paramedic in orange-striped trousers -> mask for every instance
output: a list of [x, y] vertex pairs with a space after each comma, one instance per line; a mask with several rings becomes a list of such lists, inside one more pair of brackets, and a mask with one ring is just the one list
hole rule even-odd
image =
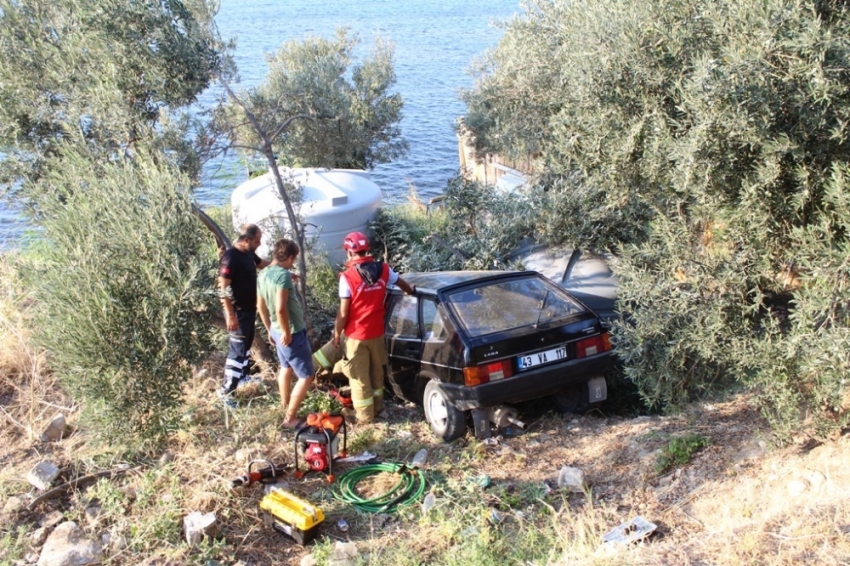
[[351, 389], [352, 402], [358, 423], [370, 423], [383, 412], [384, 384], [388, 362], [384, 336], [385, 300], [387, 285], [396, 285], [407, 294], [413, 294], [416, 289], [402, 279], [384, 262], [376, 261], [369, 253], [369, 243], [367, 237], [358, 231], [345, 236], [344, 245], [348, 258], [345, 271], [341, 275], [339, 283], [340, 307], [336, 318], [333, 339], [333, 344], [339, 348], [340, 336], [345, 335], [343, 355], [343, 373], [348, 377]]

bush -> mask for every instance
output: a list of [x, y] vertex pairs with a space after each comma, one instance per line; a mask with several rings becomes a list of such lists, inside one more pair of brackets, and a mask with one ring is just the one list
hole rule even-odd
[[696, 433], [688, 433], [686, 435], [672, 438], [658, 456], [656, 463], [656, 470], [660, 475], [673, 467], [687, 464], [695, 453], [710, 444], [710, 439]]
[[215, 263], [208, 237], [191, 208], [189, 180], [142, 151], [132, 161], [121, 159], [96, 159], [80, 150], [66, 150], [53, 173], [40, 182], [36, 203], [42, 233], [31, 252], [39, 259], [25, 264], [25, 280], [35, 298], [37, 339], [50, 352], [52, 368], [74, 397], [83, 402], [83, 419], [92, 424], [95, 435], [109, 444], [138, 449], [159, 442], [176, 427], [184, 380], [190, 373], [190, 365], [211, 349], [209, 339], [211, 327], [207, 314], [217, 307], [214, 292]]
[[375, 236], [372, 247], [400, 272], [470, 269], [474, 270], [503, 269], [508, 266], [504, 257], [534, 230], [530, 220], [528, 196], [524, 192], [504, 193], [493, 187], [459, 176], [449, 181], [445, 193], [443, 207], [426, 212], [411, 205], [381, 210], [370, 226]]
[[850, 7], [840, 2], [791, 3], [779, 1], [601, 1], [529, 0], [522, 15], [508, 22], [498, 48], [484, 61], [476, 88], [464, 95], [470, 109], [463, 122], [476, 138], [478, 150], [535, 159], [542, 222], [537, 227], [547, 238], [614, 250], [621, 258], [614, 267], [620, 279], [623, 317], [613, 338], [626, 370], [650, 405], [672, 410], [697, 396], [749, 386], [781, 439], [802, 428], [819, 436], [838, 432], [848, 424], [847, 366], [846, 259], [848, 248], [846, 170], [850, 155], [850, 95]]

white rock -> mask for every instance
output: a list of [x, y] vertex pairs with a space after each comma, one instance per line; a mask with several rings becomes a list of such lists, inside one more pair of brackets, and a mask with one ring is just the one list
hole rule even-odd
[[38, 547], [42, 546], [45, 542], [47, 538], [48, 534], [48, 529], [44, 527], [40, 527], [33, 531], [30, 535], [30, 541], [33, 546]]
[[66, 421], [65, 416], [61, 413], [57, 413], [51, 420], [51, 421], [42, 433], [40, 438], [42, 442], [58, 441], [63, 437], [66, 426]]
[[85, 509], [85, 514], [87, 521], [89, 525], [95, 525], [98, 521], [101, 514], [102, 508], [98, 505], [91, 505]]
[[217, 524], [215, 514], [211, 512], [204, 514], [197, 511], [193, 511], [184, 517], [183, 524], [184, 534], [189, 545], [194, 548], [206, 537], [214, 538], [217, 533]]
[[804, 479], [799, 479], [790, 481], [787, 486], [788, 492], [791, 497], [795, 497], [805, 492], [809, 487], [809, 483]]
[[44, 490], [48, 488], [53, 480], [59, 475], [59, 469], [56, 465], [49, 461], [42, 461], [33, 468], [27, 475], [27, 481], [32, 485], [41, 490]]
[[126, 537], [120, 534], [114, 534], [111, 532], [106, 532], [101, 537], [101, 541], [104, 551], [112, 554], [126, 548], [127, 544]]
[[113, 536], [111, 540], [111, 544], [110, 549], [114, 552], [122, 550], [127, 547], [128, 543], [126, 538], [123, 534], [118, 534]]
[[355, 542], [345, 542], [337, 541], [334, 548], [333, 553], [328, 563], [329, 566], [351, 566], [355, 563], [358, 552]]
[[6, 501], [3, 507], [2, 514], [5, 516], [9, 516], [15, 514], [24, 508], [24, 502], [22, 498], [16, 496], [12, 496]]
[[558, 484], [559, 488], [565, 488], [574, 493], [582, 493], [585, 487], [584, 472], [577, 468], [567, 466], [563, 466], [559, 473], [558, 480]]
[[38, 560], [38, 566], [83, 566], [91, 564], [96, 564], [102, 561], [103, 557], [102, 551], [98, 545], [85, 537], [84, 531], [73, 522], [66, 522], [59, 525], [49, 536]]
[[825, 476], [822, 472], [818, 471], [813, 471], [806, 477], [813, 491], [819, 491], [826, 484], [827, 480]]
[[314, 556], [310, 553], [302, 557], [300, 562], [300, 566], [316, 566], [317, 562]]
[[39, 558], [38, 554], [33, 552], [29, 552], [31, 553], [26, 554], [24, 558], [25, 562], [29, 564], [33, 564], [36, 563]]
[[63, 522], [64, 518], [63, 513], [57, 510], [54, 510], [43, 516], [41, 518], [39, 521], [39, 526], [49, 529], [58, 524]]

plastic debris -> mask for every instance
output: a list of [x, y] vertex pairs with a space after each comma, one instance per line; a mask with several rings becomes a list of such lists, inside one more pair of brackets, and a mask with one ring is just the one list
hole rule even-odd
[[347, 532], [349, 529], [349, 525], [347, 521], [343, 518], [342, 518], [338, 520], [337, 524], [337, 528], [342, 532]]
[[633, 519], [619, 525], [607, 533], [602, 538], [604, 543], [615, 543], [628, 544], [646, 537], [657, 529], [657, 525], [644, 519], [643, 517], [638, 516]]
[[425, 463], [427, 461], [428, 453], [427, 449], [423, 448], [416, 453], [411, 461], [411, 466], [417, 469], [421, 468]]
[[422, 506], [422, 510], [423, 514], [427, 514], [436, 504], [436, 498], [433, 493], [429, 492], [424, 499]]
[[335, 459], [334, 462], [339, 463], [359, 462], [368, 463], [372, 461], [377, 459], [377, 455], [368, 451], [364, 451], [363, 453], [357, 456], [351, 456], [343, 458]]
[[489, 475], [485, 474], [484, 475], [473, 477], [468, 478], [467, 481], [474, 483], [478, 486], [482, 488], [486, 488], [490, 486], [491, 482]]

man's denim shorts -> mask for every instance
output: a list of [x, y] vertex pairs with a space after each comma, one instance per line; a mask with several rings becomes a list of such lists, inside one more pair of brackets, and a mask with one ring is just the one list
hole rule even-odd
[[296, 376], [300, 379], [305, 379], [311, 377], [314, 372], [313, 366], [312, 353], [307, 336], [306, 328], [292, 335], [292, 340], [288, 346], [283, 346], [281, 343], [282, 334], [273, 331], [271, 334], [276, 346], [277, 355], [282, 368], [292, 368]]

